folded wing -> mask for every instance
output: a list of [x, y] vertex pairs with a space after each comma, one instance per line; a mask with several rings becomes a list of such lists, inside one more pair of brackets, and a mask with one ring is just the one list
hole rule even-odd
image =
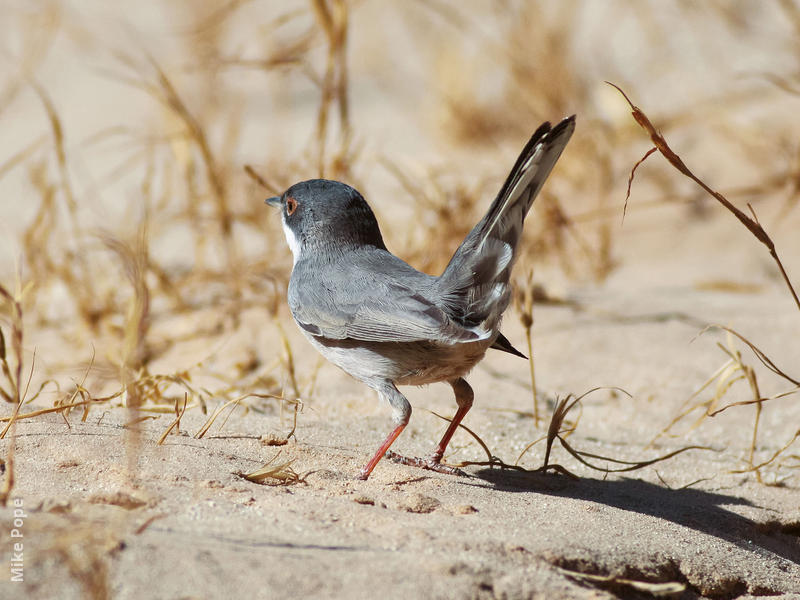
[[[350, 257], [337, 263], [335, 268], [317, 269], [313, 277], [302, 263], [297, 263], [289, 289], [289, 303], [294, 317], [299, 326], [311, 335], [331, 339], [351, 339], [364, 341], [389, 342], [431, 341], [445, 343], [469, 342], [488, 338], [492, 333], [476, 328], [465, 327], [456, 322], [441, 308], [428, 298], [425, 292], [431, 289], [436, 279], [415, 270], [386, 251], [381, 251], [383, 260], [377, 260], [374, 249], [370, 255]], [[303, 281], [315, 281], [314, 285], [304, 285]]]

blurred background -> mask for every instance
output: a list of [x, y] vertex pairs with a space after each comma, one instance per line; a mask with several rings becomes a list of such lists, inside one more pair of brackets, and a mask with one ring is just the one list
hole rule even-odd
[[[542, 122], [577, 113], [578, 129], [526, 225], [525, 251], [516, 270], [520, 289], [535, 287], [541, 299], [564, 299], [587, 290], [656, 288], [786, 291], [768, 254], [727, 212], [655, 154], [639, 168], [623, 223], [623, 207], [631, 168], [651, 146], [621, 95], [604, 81], [616, 83], [644, 110], [694, 172], [744, 210], [750, 202], [780, 250], [790, 276], [800, 274], [800, 238], [797, 234], [800, 173], [800, 4], [792, 0], [673, 2], [631, 0], [538, 2], [503, 0], [318, 0], [279, 2], [253, 0], [1, 1], [0, 9], [0, 282], [20, 299], [25, 333], [22, 356], [28, 370], [37, 351], [30, 397], [41, 388], [45, 403], [124, 392], [138, 404], [168, 402], [188, 392], [195, 405], [256, 390], [310, 397], [319, 365], [295, 365], [284, 294], [292, 262], [277, 220], [262, 201], [298, 180], [321, 176], [344, 180], [359, 189], [375, 209], [389, 248], [418, 268], [436, 274], [491, 201], [529, 135]], [[8, 332], [15, 315], [6, 302], [2, 323]]]

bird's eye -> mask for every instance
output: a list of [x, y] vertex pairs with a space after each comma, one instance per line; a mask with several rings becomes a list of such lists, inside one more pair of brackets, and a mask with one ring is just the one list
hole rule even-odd
[[295, 211], [297, 207], [297, 201], [292, 197], [288, 197], [286, 201], [286, 210], [287, 216], [291, 216]]

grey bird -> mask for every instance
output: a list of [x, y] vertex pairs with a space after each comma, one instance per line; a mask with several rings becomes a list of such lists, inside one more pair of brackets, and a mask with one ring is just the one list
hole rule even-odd
[[[294, 261], [287, 297], [293, 317], [303, 334], [326, 359], [377, 392], [390, 406], [395, 427], [359, 475], [366, 480], [384, 454], [405, 464], [458, 475], [460, 471], [441, 462], [448, 443], [473, 402], [473, 390], [464, 378], [491, 347], [523, 357], [499, 331], [501, 319], [511, 299], [510, 276], [526, 215], [575, 129], [574, 115], [553, 126], [543, 123], [527, 143], [487, 213], [465, 238], [440, 276], [422, 273], [388, 251], [373, 213], [359, 191], [341, 182], [319, 179], [300, 182], [265, 203], [280, 209], [284, 233]], [[449, 382], [454, 392], [458, 410], [430, 458], [404, 458], [388, 450], [409, 422], [412, 407], [396, 386]]]

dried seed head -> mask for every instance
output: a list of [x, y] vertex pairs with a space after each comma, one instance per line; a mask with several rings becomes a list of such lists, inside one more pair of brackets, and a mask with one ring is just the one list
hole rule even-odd
[[533, 273], [531, 269], [525, 277], [524, 282], [517, 282], [513, 290], [513, 302], [521, 323], [528, 332], [533, 324], [533, 306], [536, 289], [533, 279]]

